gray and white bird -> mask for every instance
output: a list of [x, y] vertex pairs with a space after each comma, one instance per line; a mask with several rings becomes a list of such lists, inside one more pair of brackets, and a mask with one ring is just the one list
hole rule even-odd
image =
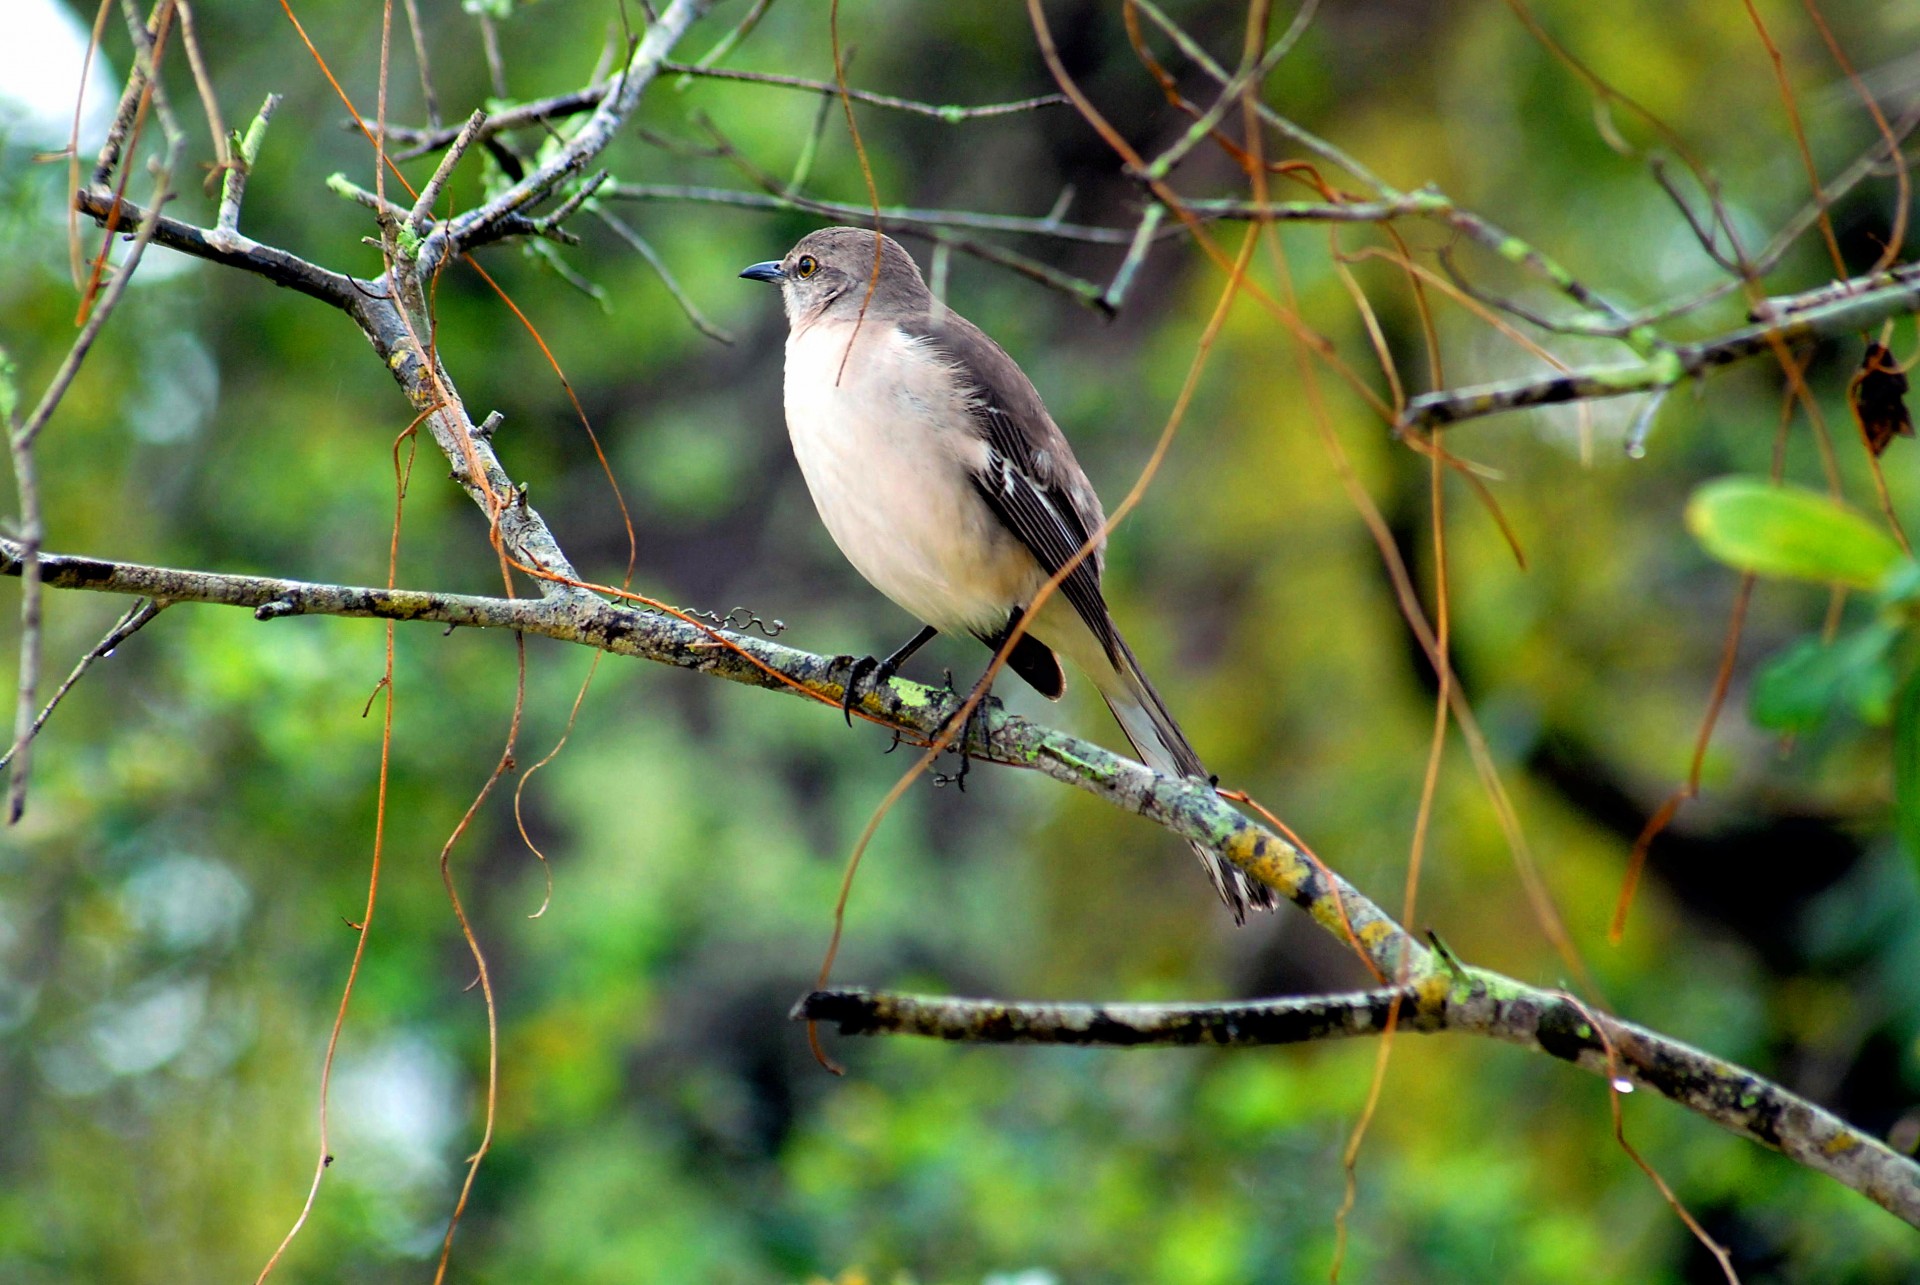
[[[785, 352], [784, 403], [793, 451], [821, 518], [843, 554], [872, 585], [924, 625], [919, 633], [883, 661], [862, 660], [848, 679], [847, 701], [869, 671], [876, 686], [936, 633], [973, 636], [997, 651], [1024, 616], [1037, 590], [1103, 529], [1104, 510], [1069, 445], [1021, 367], [976, 326], [935, 302], [911, 256], [889, 237], [865, 229], [833, 226], [808, 234], [781, 260], [755, 263], [739, 275], [780, 285], [790, 329]], [[1141, 760], [1162, 773], [1205, 780], [1207, 771], [1122, 637], [1101, 594], [1103, 538], [1034, 614], [1007, 661], [1012, 670], [1050, 700], [1061, 697], [1066, 681], [1055, 653], [1064, 653], [1095, 683]], [[1271, 908], [1274, 893], [1197, 843], [1193, 849], [1238, 922], [1248, 906]]]

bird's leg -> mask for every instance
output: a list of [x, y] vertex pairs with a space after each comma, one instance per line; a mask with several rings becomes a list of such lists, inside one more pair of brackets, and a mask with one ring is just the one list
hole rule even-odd
[[851, 711], [856, 700], [861, 682], [871, 674], [872, 686], [876, 689], [888, 682], [901, 665], [939, 632], [930, 626], [923, 626], [919, 632], [883, 660], [876, 660], [872, 655], [849, 659], [851, 667], [843, 692], [842, 707], [847, 724], [851, 727]]

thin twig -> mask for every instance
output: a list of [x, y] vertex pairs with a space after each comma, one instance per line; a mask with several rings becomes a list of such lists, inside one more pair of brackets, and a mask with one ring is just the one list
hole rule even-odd
[[202, 228], [124, 200], [116, 201], [110, 191], [92, 188], [75, 194], [74, 207], [104, 225], [116, 215], [138, 223], [142, 229], [152, 225], [151, 242], [194, 257], [253, 274], [346, 310], [351, 308], [353, 299], [373, 288], [347, 275], [324, 269], [288, 251], [254, 242], [242, 235], [226, 245], [214, 229]]
[[[525, 103], [494, 113], [479, 137], [483, 139], [591, 111], [598, 106], [618, 81], [606, 81], [581, 89]], [[955, 123], [1033, 110], [1066, 101], [1054, 94], [1010, 102], [968, 106], [925, 103], [851, 88], [848, 93], [856, 101]], [[839, 95], [834, 83], [795, 77], [705, 68], [664, 60], [660, 69], [690, 75], [775, 85], [813, 93], [832, 100]], [[406, 145], [405, 150], [395, 153], [395, 159], [404, 160], [449, 146], [458, 131], [440, 126], [424, 129], [388, 125], [387, 138]]]
[[238, 138], [229, 158], [223, 180], [215, 230], [232, 244], [237, 243], [239, 217], [247, 183], [270, 121], [282, 98], [278, 93], [269, 93], [242, 137]]
[[[1049, 217], [1018, 216], [916, 207], [882, 206], [880, 215], [889, 228], [953, 228], [1052, 237], [1060, 240], [1097, 244], [1131, 245], [1136, 229], [1061, 222]], [[752, 192], [718, 187], [612, 182], [602, 194], [609, 199], [717, 204], [756, 209], [799, 211], [850, 221], [870, 219], [873, 211], [866, 206], [779, 192]], [[1177, 228], [1161, 235], [1179, 235]]]
[[1431, 428], [1520, 408], [1612, 397], [1668, 388], [1719, 366], [1777, 351], [1780, 345], [1818, 338], [1834, 338], [1858, 332], [1887, 319], [1920, 310], [1920, 278], [1904, 280], [1792, 312], [1778, 321], [1747, 327], [1710, 340], [1659, 348], [1652, 360], [1639, 365], [1580, 368], [1553, 377], [1519, 379], [1428, 394], [1410, 400], [1400, 426]]
[[[99, 642], [82, 656], [33, 721], [27, 732], [28, 743], [38, 735], [56, 708], [95, 662], [113, 654], [114, 650], [158, 615], [167, 604], [149, 599], [143, 599], [129, 609]], [[17, 746], [0, 755], [0, 769], [5, 769], [13, 757]]]
[[1119, 311], [1137, 273], [1166, 215], [1166, 206], [1156, 203], [1145, 208], [1126, 255], [1103, 295], [1102, 300], [1108, 310], [1115, 313]]
[[416, 0], [404, 0], [404, 8], [407, 18], [420, 81], [424, 108], [431, 126], [437, 128], [442, 124], [437, 97], [432, 82], [427, 48]]
[[407, 218], [407, 224], [416, 235], [422, 234], [444, 187], [451, 177], [453, 171], [488, 120], [488, 114], [482, 109], [475, 109], [456, 135], [433, 174], [422, 188], [414, 206]]
[[[930, 117], [951, 123], [1026, 112], [1046, 107], [1068, 104], [1065, 96], [1056, 92], [1014, 101], [972, 106], [930, 103], [869, 91], [848, 88], [847, 95], [858, 102]], [[662, 64], [663, 70], [693, 76], [779, 86], [835, 97], [840, 96], [840, 89], [832, 82], [778, 74], [693, 65], [667, 61]]]
[[662, 283], [693, 325], [704, 334], [722, 343], [731, 344], [735, 341], [730, 333], [709, 320], [682, 287], [664, 260], [646, 239], [627, 223], [597, 202], [592, 211], [605, 225], [645, 259], [659, 277]]
[[212, 136], [217, 169], [223, 169], [232, 162], [231, 141], [211, 78], [202, 57], [192, 8], [187, 0], [174, 0], [180, 22], [181, 36], [193, 78]]
[[[728, 54], [755, 29], [771, 4], [773, 0], [755, 0], [754, 4], [736, 25], [732, 28], [699, 59], [696, 66], [703, 69], [710, 67]], [[684, 73], [675, 84], [675, 92], [685, 92], [691, 79]]]
[[641, 96], [659, 73], [663, 61], [684, 32], [707, 7], [707, 0], [673, 0], [657, 23], [651, 24], [611, 90], [571, 139], [524, 178], [480, 206], [436, 227], [419, 255], [420, 271], [431, 275], [442, 257], [459, 249], [492, 224], [545, 198], [566, 178], [585, 169], [612, 141], [636, 108]]
[[[157, 229], [157, 211], [168, 199], [185, 140], [160, 87], [154, 60], [158, 45], [129, 2], [124, 11], [136, 46], [136, 58], [122, 102], [151, 95], [165, 139], [164, 154], [154, 169], [153, 211], [141, 219], [132, 243], [105, 293], [97, 300], [38, 403], [25, 419], [7, 424], [10, 454], [21, 504], [19, 572], [22, 580], [21, 623], [14, 732], [8, 756], [12, 769], [7, 791], [6, 816], [9, 824], [17, 823], [24, 813], [31, 772], [32, 742], [42, 646], [42, 578], [38, 552], [44, 535], [33, 450], [38, 437], [63, 400], [103, 328], [120, 303]], [[111, 246], [101, 247], [100, 262], [107, 261]], [[110, 219], [118, 216], [117, 202]]]
[[1318, 0], [1309, 0], [1301, 5], [1287, 31], [1256, 60], [1247, 59], [1233, 77], [1222, 85], [1213, 105], [1204, 112], [1198, 113], [1185, 133], [1145, 167], [1143, 174], [1154, 181], [1166, 178], [1175, 166], [1198, 145], [1212, 135], [1229, 110], [1239, 107], [1250, 89], [1256, 91], [1276, 66], [1293, 48], [1312, 20], [1318, 6]]
[[503, 58], [495, 25], [483, 9], [477, 13], [478, 23], [481, 32], [484, 55], [488, 67], [493, 97], [497, 99], [506, 99], [509, 95]]

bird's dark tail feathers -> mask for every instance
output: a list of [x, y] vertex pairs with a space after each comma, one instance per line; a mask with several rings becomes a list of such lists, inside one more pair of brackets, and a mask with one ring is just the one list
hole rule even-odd
[[[1097, 684], [1120, 726], [1144, 763], [1165, 774], [1209, 780], [1208, 772], [1117, 629], [1112, 633], [1117, 661], [1112, 682]], [[1247, 908], [1272, 909], [1276, 903], [1274, 890], [1252, 879], [1226, 859], [1199, 843], [1191, 844], [1206, 873], [1238, 923], [1244, 923]]]

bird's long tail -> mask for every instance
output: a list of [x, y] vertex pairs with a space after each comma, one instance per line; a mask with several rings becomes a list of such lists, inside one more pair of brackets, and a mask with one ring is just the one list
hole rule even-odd
[[[1145, 764], [1165, 774], [1209, 780], [1206, 769], [1123, 638], [1113, 631], [1118, 663], [1107, 680], [1096, 683], [1132, 746]], [[1226, 859], [1197, 842], [1191, 845], [1212, 883], [1238, 923], [1244, 923], [1246, 908], [1271, 909], [1276, 904], [1274, 890], [1253, 880]]]

